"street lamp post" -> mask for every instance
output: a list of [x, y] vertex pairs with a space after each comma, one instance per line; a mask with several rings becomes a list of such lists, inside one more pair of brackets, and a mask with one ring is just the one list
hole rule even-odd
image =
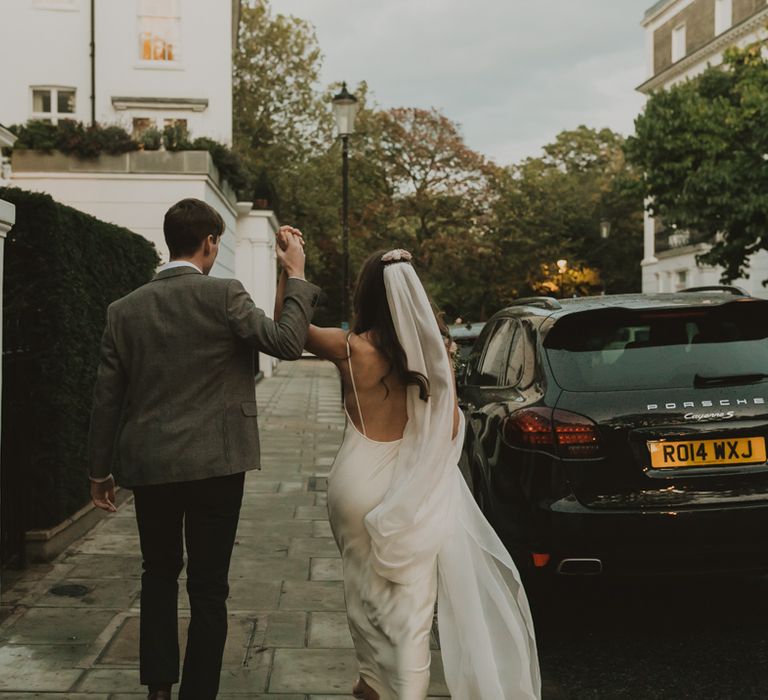
[[343, 290], [341, 310], [341, 324], [343, 329], [348, 329], [349, 325], [348, 313], [349, 295], [349, 147], [348, 143], [349, 137], [354, 131], [354, 125], [358, 107], [357, 99], [347, 89], [346, 83], [343, 83], [340, 92], [333, 97], [333, 110], [338, 133], [342, 141], [342, 198]]

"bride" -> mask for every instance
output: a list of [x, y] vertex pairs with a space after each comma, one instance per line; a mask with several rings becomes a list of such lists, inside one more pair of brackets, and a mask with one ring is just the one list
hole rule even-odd
[[[378, 251], [364, 263], [355, 288], [353, 332], [311, 326], [306, 348], [314, 354], [335, 363], [341, 373], [347, 422], [344, 438], [328, 479], [328, 506], [331, 526], [342, 557], [348, 621], [359, 665], [359, 676], [352, 694], [366, 700], [424, 700], [429, 685], [430, 633], [437, 600], [439, 637], [447, 685], [454, 700], [514, 700], [540, 697], [540, 681], [533, 625], [526, 596], [513, 561], [475, 503], [457, 467], [464, 433], [464, 420], [457, 406], [451, 365], [432, 307], [406, 250]], [[302, 235], [295, 228], [278, 235]]]

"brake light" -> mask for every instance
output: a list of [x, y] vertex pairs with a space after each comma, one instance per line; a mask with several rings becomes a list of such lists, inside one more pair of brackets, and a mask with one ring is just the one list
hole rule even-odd
[[502, 429], [503, 440], [512, 447], [549, 452], [570, 459], [599, 457], [601, 452], [599, 431], [595, 422], [585, 416], [560, 409], [552, 409], [540, 407], [519, 410], [505, 418]]
[[591, 419], [576, 413], [556, 409], [553, 414], [554, 428], [557, 441], [561, 449], [561, 457], [579, 458], [600, 456], [600, 438], [597, 425]]

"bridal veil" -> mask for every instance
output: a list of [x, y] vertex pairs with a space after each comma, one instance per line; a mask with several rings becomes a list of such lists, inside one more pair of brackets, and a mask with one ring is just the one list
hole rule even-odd
[[438, 626], [446, 680], [453, 700], [519, 700], [540, 697], [540, 679], [533, 624], [528, 602], [513, 560], [477, 506], [458, 468], [464, 433], [463, 416], [456, 437], [452, 437], [454, 406], [454, 386], [448, 356], [428, 297], [413, 267], [405, 261], [386, 265], [384, 277], [392, 318], [410, 370], [422, 373], [430, 382], [430, 398], [423, 402], [415, 386], [408, 387], [408, 419], [391, 484], [382, 502], [366, 515], [365, 525], [372, 539], [373, 565], [378, 574], [394, 583], [410, 584], [429, 574], [438, 561]]

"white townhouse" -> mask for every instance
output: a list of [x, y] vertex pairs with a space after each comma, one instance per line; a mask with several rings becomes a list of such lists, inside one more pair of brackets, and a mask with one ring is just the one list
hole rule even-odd
[[180, 122], [186, 125], [192, 134], [232, 143], [232, 55], [239, 16], [239, 2], [228, 0], [3, 0], [0, 4], [0, 55], [4, 68], [0, 77], [0, 123], [8, 125], [34, 118], [53, 120], [70, 117], [83, 122], [118, 123], [133, 131]]
[[[637, 88], [644, 95], [674, 85], [704, 71], [708, 66], [721, 64], [724, 50], [733, 46], [742, 47], [767, 36], [768, 6], [765, 0], [661, 0], [646, 11], [642, 24], [645, 31], [647, 70], [648, 79]], [[711, 241], [693, 232], [670, 229], [646, 213], [645, 218], [642, 286], [643, 292], [676, 291], [687, 287], [719, 284], [721, 269], [696, 265], [696, 255], [706, 251]], [[750, 258], [750, 278], [733, 281], [755, 296], [766, 296], [761, 280], [768, 278], [768, 252], [762, 251]]]
[[[240, 0], [0, 0], [0, 124], [7, 126], [36, 118], [51, 122], [70, 118], [84, 123], [119, 124], [137, 136], [149, 128], [182, 125], [192, 138], [203, 136], [232, 145], [232, 60], [240, 14]], [[58, 201], [141, 234], [154, 243], [164, 260], [167, 253], [162, 234], [162, 215], [173, 202], [185, 197], [196, 197], [209, 203], [222, 215], [226, 229], [213, 275], [240, 278], [258, 305], [270, 313], [274, 303], [275, 275], [274, 233], [278, 223], [272, 211], [253, 210], [250, 202], [238, 202], [227, 182], [221, 178], [207, 151], [140, 151], [88, 160], [17, 149], [3, 170], [7, 184], [29, 190], [47, 192]], [[260, 356], [260, 369], [269, 376], [274, 365], [272, 358]]]

